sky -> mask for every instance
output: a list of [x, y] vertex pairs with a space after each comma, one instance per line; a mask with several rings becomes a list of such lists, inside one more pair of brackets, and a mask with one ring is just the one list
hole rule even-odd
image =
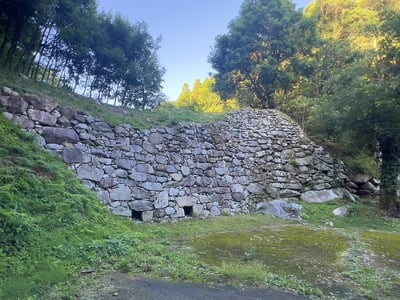
[[[166, 69], [163, 86], [163, 91], [169, 101], [175, 101], [181, 93], [184, 83], [188, 83], [192, 88], [196, 79], [205, 80], [211, 73], [215, 72], [207, 61], [217, 36], [228, 32], [227, 28], [230, 21], [238, 16], [242, 0], [204, 0], [200, 1], [188, 0], [97, 0], [100, 12], [120, 14], [128, 19], [131, 23], [144, 22], [148, 25], [149, 32], [155, 39], [161, 36], [160, 48], [157, 52], [160, 64]], [[293, 0], [298, 8], [307, 6], [312, 0]]]

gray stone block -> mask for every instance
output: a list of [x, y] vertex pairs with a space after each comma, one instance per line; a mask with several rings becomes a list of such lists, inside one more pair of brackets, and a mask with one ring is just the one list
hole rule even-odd
[[194, 206], [197, 202], [197, 197], [193, 196], [183, 196], [185, 197], [180, 197], [176, 200], [179, 207], [187, 207]]
[[91, 158], [89, 154], [77, 149], [65, 149], [63, 152], [62, 157], [64, 161], [65, 162], [69, 164], [74, 163], [89, 163], [91, 160]]
[[117, 186], [119, 187], [110, 190], [110, 199], [113, 201], [127, 201], [131, 200], [132, 196], [131, 195], [131, 191], [129, 187], [124, 185]]
[[129, 207], [133, 210], [138, 212], [151, 211], [154, 209], [152, 204], [150, 201], [142, 200], [136, 200], [129, 202]]
[[104, 174], [104, 172], [103, 170], [96, 167], [90, 166], [79, 166], [77, 170], [77, 176], [79, 177], [77, 178], [90, 180], [96, 182], [100, 182]]
[[61, 144], [66, 142], [68, 143], [72, 143], [74, 144], [79, 142], [79, 137], [75, 130], [66, 128], [50, 127], [44, 127], [43, 130], [43, 136], [46, 141], [46, 143], [52, 143]]

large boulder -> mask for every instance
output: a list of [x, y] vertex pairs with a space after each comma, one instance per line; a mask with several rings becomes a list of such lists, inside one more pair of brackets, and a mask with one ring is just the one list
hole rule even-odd
[[35, 126], [34, 122], [24, 115], [13, 115], [13, 117], [12, 119], [15, 124], [23, 128], [34, 128]]
[[66, 128], [48, 127], [44, 127], [43, 130], [43, 136], [46, 142], [47, 143], [58, 144], [62, 144], [66, 142], [75, 144], [75, 143], [79, 142], [79, 137], [75, 130]]
[[30, 119], [43, 125], [53, 126], [55, 125], [57, 121], [57, 117], [49, 113], [42, 111], [33, 109], [29, 109], [28, 112]]
[[151, 192], [147, 190], [137, 187], [135, 187], [131, 190], [133, 198], [137, 199], [138, 200], [146, 200], [150, 198], [151, 196]]
[[18, 93], [10, 88], [6, 87], [2, 87], [1, 92], [1, 94], [8, 96], [12, 96], [17, 97], [20, 95]]
[[150, 191], [163, 191], [163, 187], [161, 183], [155, 182], [146, 182], [142, 184], [142, 187], [147, 190]]
[[35, 109], [44, 111], [49, 112], [51, 112], [58, 107], [58, 105], [55, 101], [37, 96], [33, 95], [24, 95], [24, 99], [34, 107]]
[[101, 122], [96, 122], [91, 124], [92, 128], [97, 131], [105, 133], [109, 133], [112, 132], [112, 129], [110, 125], [104, 122], [103, 122], [99, 121]]
[[368, 182], [371, 178], [371, 176], [367, 174], [354, 174], [351, 176], [351, 180], [357, 184], [363, 184]]
[[169, 196], [168, 191], [164, 191], [160, 193], [159, 194], [155, 200], [154, 203], [154, 205], [156, 209], [165, 208], [168, 206], [169, 200]]
[[197, 205], [194, 205], [192, 209], [192, 217], [203, 217], [204, 215], [204, 206], [201, 204]]
[[194, 206], [197, 202], [197, 198], [193, 196], [185, 196], [177, 198], [177, 203], [179, 207], [187, 207]]
[[123, 158], [119, 158], [121, 159], [117, 159], [116, 162], [117, 166], [123, 169], [127, 170], [131, 170], [134, 166], [136, 162], [132, 160]]
[[284, 199], [278, 199], [268, 202], [258, 203], [256, 210], [261, 211], [266, 214], [270, 215], [284, 219], [292, 219], [301, 220], [301, 215], [303, 212], [303, 207], [300, 205], [295, 203], [291, 203]]
[[342, 190], [340, 189], [329, 189], [325, 190], [308, 191], [301, 194], [300, 199], [303, 201], [313, 203], [321, 203], [338, 199], [343, 199], [344, 195]]
[[131, 209], [120, 206], [119, 206], [112, 209], [112, 213], [115, 215], [126, 217], [130, 217], [132, 216], [132, 212]]
[[21, 98], [20, 97], [0, 96], [0, 102], [7, 112], [15, 114], [21, 114], [25, 113], [28, 108], [28, 103]]
[[74, 108], [68, 107], [60, 107], [59, 110], [62, 116], [63, 117], [68, 120], [70, 120], [74, 119], [77, 114], [76, 110]]
[[163, 135], [161, 133], [155, 132], [157, 133], [152, 133], [150, 134], [148, 139], [151, 144], [155, 144], [155, 145], [163, 143], [164, 139]]

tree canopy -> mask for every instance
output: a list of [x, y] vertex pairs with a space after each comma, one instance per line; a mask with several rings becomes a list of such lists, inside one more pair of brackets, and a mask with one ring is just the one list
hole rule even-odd
[[302, 18], [302, 13], [296, 10], [291, 0], [247, 0], [242, 4], [239, 16], [229, 24], [229, 33], [217, 37], [215, 45], [209, 59], [216, 72], [216, 90], [225, 98], [233, 97], [238, 98], [241, 102], [254, 107], [275, 108], [274, 95], [278, 89], [288, 90], [293, 83], [296, 75], [301, 70], [295, 62], [296, 58], [309, 51], [315, 37], [313, 24], [310, 20]]
[[210, 113], [220, 113], [226, 111], [232, 110], [238, 108], [238, 103], [236, 99], [222, 100], [221, 96], [213, 91], [215, 83], [215, 78], [212, 77], [205, 79], [202, 83], [198, 78], [195, 82], [191, 91], [189, 84], [185, 83], [182, 89], [182, 91], [178, 98], [173, 104], [177, 107], [187, 107], [191, 108], [195, 111], [198, 111]]
[[1, 11], [0, 16], [0, 64], [25, 75], [51, 84], [72, 89], [85, 95], [102, 100], [112, 100], [123, 105], [140, 108], [150, 108], [159, 104], [163, 97], [161, 92], [164, 70], [159, 64], [156, 52], [159, 47], [159, 41], [152, 38], [145, 23], [132, 24], [120, 15], [100, 14], [97, 10], [97, 4], [95, 0], [17, 0], [0, 0]]
[[334, 90], [331, 94], [327, 95], [325, 99], [331, 106], [330, 112], [335, 112], [336, 117], [333, 117], [338, 125], [334, 136], [339, 136], [344, 132], [352, 132], [354, 137], [364, 148], [379, 154], [381, 162], [381, 206], [393, 216], [400, 217], [400, 198], [398, 192], [400, 188], [398, 177], [400, 173], [400, 78], [399, 74], [400, 68], [400, 13], [391, 12], [381, 15], [382, 21], [380, 28], [380, 33], [382, 37], [377, 50], [373, 55], [369, 54], [347, 66], [333, 78]]
[[400, 217], [400, 185], [398, 178], [400, 171], [400, 91], [399, 87], [400, 35], [400, 19], [398, 2], [390, 1], [340, 1], [316, 0], [307, 8], [305, 17], [316, 19], [320, 42], [315, 47], [312, 55], [306, 58], [311, 70], [308, 76], [303, 76], [291, 90], [280, 97], [278, 102], [281, 108], [302, 122], [308, 132], [333, 148], [346, 158], [355, 162], [360, 157], [370, 156], [368, 164], [380, 165], [381, 188], [380, 197], [381, 206], [392, 216]]

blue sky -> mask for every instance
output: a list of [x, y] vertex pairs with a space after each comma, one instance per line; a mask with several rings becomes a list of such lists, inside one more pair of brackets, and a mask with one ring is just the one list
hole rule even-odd
[[[119, 13], [133, 23], [144, 21], [149, 27], [149, 31], [154, 38], [161, 36], [161, 47], [158, 51], [159, 60], [161, 65], [167, 69], [164, 76], [163, 91], [169, 100], [173, 101], [177, 99], [182, 89], [184, 83], [188, 83], [191, 87], [196, 79], [204, 80], [213, 70], [207, 61], [216, 37], [227, 32], [227, 26], [231, 20], [238, 16], [240, 7], [243, 0], [204, 0], [200, 1], [186, 0], [98, 0], [99, 10], [104, 12]], [[298, 7], [307, 6], [312, 0], [294, 0]]]

